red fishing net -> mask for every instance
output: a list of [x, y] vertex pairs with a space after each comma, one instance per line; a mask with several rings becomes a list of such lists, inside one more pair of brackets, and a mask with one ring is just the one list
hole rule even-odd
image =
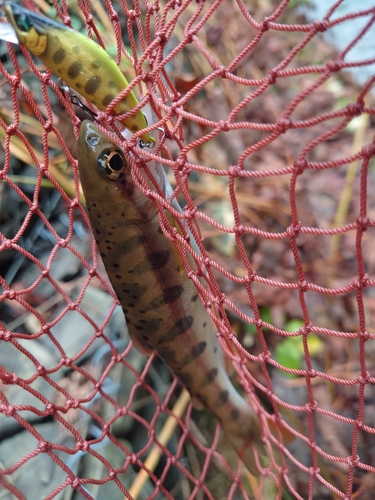
[[[311, 498], [373, 498], [375, 465], [374, 370], [375, 351], [374, 168], [374, 33], [375, 7], [370, 2], [317, 2], [316, 9], [294, 1], [245, 2], [173, 0], [165, 3], [105, 0], [104, 8], [99, 2], [53, 3], [56, 12], [43, 1], [25, 5], [97, 38], [123, 69], [138, 96], [149, 102], [166, 136], [159, 135], [159, 150], [138, 151], [134, 140], [128, 147], [149, 158], [163, 150], [163, 163], [177, 196], [184, 200], [184, 220], [202, 236], [202, 265], [210, 283], [198, 289], [208, 308], [214, 303], [221, 345], [228, 357], [227, 369], [262, 419], [270, 458], [255, 478], [247, 474], [220, 434], [220, 427], [209, 412], [195, 410], [168, 367], [155, 355], [145, 358], [134, 348], [126, 333], [123, 317], [93, 242], [80, 188], [75, 155], [80, 112], [58, 88], [56, 77], [24, 49], [8, 43], [1, 56], [1, 135], [2, 139], [0, 272], [1, 288], [0, 373], [0, 498], [169, 498], [174, 499]], [[285, 447], [280, 433], [268, 434], [264, 414], [292, 430], [295, 440]], [[112, 119], [99, 112], [102, 126], [109, 127]], [[147, 191], [161, 210], [160, 193]], [[184, 259], [184, 254], [175, 235], [173, 240]], [[140, 178], [147, 178], [147, 169], [140, 170]], [[189, 275], [199, 285], [195, 272]]]

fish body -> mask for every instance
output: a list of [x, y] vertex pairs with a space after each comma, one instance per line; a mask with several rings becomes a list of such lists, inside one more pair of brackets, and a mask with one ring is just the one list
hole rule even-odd
[[[15, 30], [19, 43], [23, 45], [68, 85], [103, 112], [111, 102], [128, 86], [128, 82], [115, 62], [103, 48], [88, 37], [44, 16], [35, 13], [13, 2], [7, 2], [4, 6], [10, 22]], [[139, 104], [134, 92], [130, 91], [113, 109], [114, 116], [129, 112]], [[124, 126], [134, 133], [148, 126], [141, 109], [134, 114], [121, 122]], [[143, 145], [152, 145], [155, 141], [148, 132], [140, 136]]]
[[217, 331], [215, 324], [206, 310], [192, 281], [188, 277], [173, 243], [165, 237], [160, 227], [157, 210], [153, 202], [138, 189], [132, 178], [129, 165], [122, 150], [89, 121], [84, 121], [81, 126], [78, 144], [78, 160], [80, 176], [90, 220], [101, 255], [111, 282], [124, 311], [130, 336], [136, 347], [143, 353], [149, 355], [156, 350], [189, 391], [194, 401], [210, 409], [220, 422], [228, 438], [249, 470], [255, 474], [259, 472], [255, 464], [251, 445], [255, 444], [260, 452], [265, 453], [257, 415], [231, 384], [225, 369], [222, 351], [216, 335]]

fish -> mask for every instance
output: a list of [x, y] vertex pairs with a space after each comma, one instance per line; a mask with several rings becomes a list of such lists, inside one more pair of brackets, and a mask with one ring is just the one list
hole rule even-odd
[[[101, 110], [104, 111], [116, 97], [128, 87], [128, 82], [115, 62], [105, 50], [97, 43], [86, 36], [58, 22], [29, 10], [13, 2], [6, 2], [4, 6], [7, 16], [16, 33], [19, 43], [27, 48], [30, 52], [41, 60], [45, 66], [88, 101]], [[128, 112], [135, 108], [139, 103], [133, 91], [130, 91], [112, 110], [114, 117]], [[133, 133], [148, 127], [145, 117], [140, 109], [136, 113], [120, 122]], [[141, 147], [153, 147], [155, 140], [148, 131], [140, 136], [139, 142]]]
[[[225, 369], [223, 353], [217, 337], [217, 328], [199, 296], [196, 288], [183, 266], [176, 247], [164, 234], [160, 226], [157, 207], [136, 185], [133, 179], [129, 162], [122, 149], [90, 121], [82, 121], [79, 134], [77, 151], [79, 172], [89, 217], [97, 245], [113, 288], [123, 309], [130, 337], [135, 347], [143, 354], [150, 355], [156, 351], [188, 390], [196, 406], [208, 408], [220, 423], [227, 438], [252, 475], [260, 475], [253, 452], [254, 446], [260, 456], [264, 456], [266, 452], [257, 415], [253, 409], [234, 388]], [[193, 257], [189, 254], [191, 268], [196, 267]], [[170, 211], [165, 211], [174, 226]]]

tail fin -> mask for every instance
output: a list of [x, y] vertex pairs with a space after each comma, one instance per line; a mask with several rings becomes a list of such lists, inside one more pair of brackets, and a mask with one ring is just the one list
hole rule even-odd
[[[237, 429], [223, 429], [228, 440], [237, 453], [239, 457], [243, 462], [247, 469], [255, 476], [259, 476], [259, 469], [254, 451], [255, 448], [258, 458], [258, 464], [261, 466], [268, 454], [266, 446], [263, 442], [259, 426], [259, 422], [255, 423], [258, 425], [250, 425], [252, 419], [254, 424], [255, 413], [248, 416], [250, 417], [246, 425], [239, 426]], [[284, 443], [287, 444], [294, 440], [294, 435], [284, 428], [280, 429]], [[277, 434], [277, 429], [273, 421], [268, 422], [272, 434]]]

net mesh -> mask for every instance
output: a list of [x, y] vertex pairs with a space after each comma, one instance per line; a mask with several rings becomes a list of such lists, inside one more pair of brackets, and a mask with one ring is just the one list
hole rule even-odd
[[[375, 469], [374, 372], [374, 205], [372, 197], [374, 142], [374, 66], [373, 35], [375, 7], [340, 1], [325, 6], [323, 14], [304, 8], [303, 2], [230, 2], [226, 1], [106, 2], [80, 2], [75, 6], [53, 2], [58, 20], [96, 37], [124, 70], [134, 90], [148, 102], [165, 132], [156, 150], [140, 151], [134, 139], [126, 145], [134, 154], [161, 161], [159, 150], [176, 194], [184, 203], [183, 217], [193, 232], [202, 234], [200, 262], [210, 284], [201, 286], [196, 272], [189, 273], [208, 308], [213, 304], [220, 343], [229, 360], [227, 370], [238, 381], [265, 425], [264, 415], [285, 423], [296, 439], [284, 447], [281, 434], [272, 436], [263, 425], [271, 460], [256, 478], [245, 474], [237, 457], [228, 450], [217, 423], [208, 413], [195, 410], [175, 377], [157, 356], [141, 357], [128, 338], [120, 308], [93, 243], [77, 173], [76, 140], [81, 116], [58, 87], [55, 76], [24, 48], [8, 44], [2, 60], [0, 131], [2, 138], [0, 276], [1, 283], [0, 378], [0, 481], [3, 498], [232, 498], [358, 498], [372, 490]], [[147, 169], [141, 169], [137, 183], [157, 204], [161, 217], [166, 203], [158, 192], [146, 187]], [[113, 125], [113, 118], [100, 111], [97, 118], [105, 129]], [[174, 234], [169, 234], [186, 263], [185, 253]], [[38, 1], [38, 8], [53, 15], [47, 4]], [[158, 450], [157, 460], [145, 462], [152, 451]], [[24, 5], [35, 11], [32, 1]]]

